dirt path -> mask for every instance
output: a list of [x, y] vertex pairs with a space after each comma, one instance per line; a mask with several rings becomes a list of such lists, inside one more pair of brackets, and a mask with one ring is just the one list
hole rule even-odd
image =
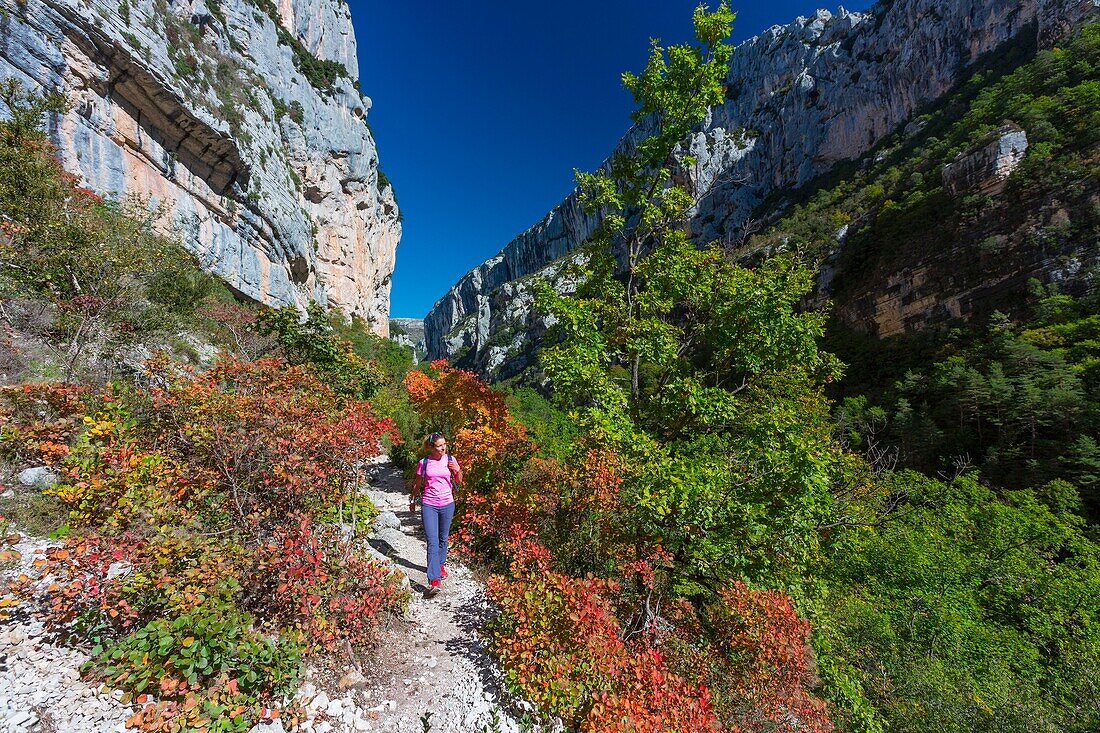
[[422, 718], [430, 713], [431, 733], [471, 733], [527, 730], [517, 722], [516, 704], [502, 692], [500, 670], [492, 661], [482, 642], [481, 630], [493, 614], [482, 589], [468, 569], [449, 561], [450, 576], [443, 581], [442, 592], [431, 598], [424, 598], [427, 581], [425, 573], [426, 552], [419, 515], [408, 511], [408, 494], [399, 471], [388, 463], [378, 465], [369, 494], [381, 513], [370, 545], [390, 557], [409, 576], [413, 597], [405, 622], [394, 625], [383, 639], [374, 669], [364, 669], [364, 674], [370, 681], [363, 693], [378, 714], [374, 729], [415, 733], [422, 731]]

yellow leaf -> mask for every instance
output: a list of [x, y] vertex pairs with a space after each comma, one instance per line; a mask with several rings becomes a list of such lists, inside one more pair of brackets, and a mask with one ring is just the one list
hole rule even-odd
[[185, 647], [189, 647], [195, 642], [194, 637], [188, 636], [183, 639], [181, 643]]

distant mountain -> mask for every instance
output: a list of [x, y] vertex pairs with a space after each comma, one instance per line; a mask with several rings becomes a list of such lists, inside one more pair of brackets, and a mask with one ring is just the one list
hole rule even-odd
[[423, 360], [426, 354], [424, 319], [406, 318], [393, 318], [390, 322], [390, 338], [400, 344], [411, 347], [414, 352], [414, 357], [417, 363]]
[[[900, 0], [879, 3], [867, 13], [821, 12], [772, 29], [736, 47], [727, 77], [727, 102], [711, 110], [705, 123], [682, 145], [682, 153], [696, 157], [695, 166], [678, 171], [694, 189], [698, 203], [691, 213], [690, 233], [699, 243], [715, 241], [747, 258], [760, 249], [785, 247], [783, 236], [767, 239], [776, 223], [813, 192], [842, 182], [860, 170], [874, 167], [884, 155], [906, 154], [906, 145], [930, 144], [925, 115], [945, 106], [937, 122], [944, 128], [966, 111], [961, 93], [968, 79], [980, 84], [1034, 58], [1038, 49], [1049, 48], [1081, 27], [1097, 8], [1093, 0]], [[437, 302], [425, 320], [428, 353], [501, 380], [526, 369], [546, 324], [531, 313], [530, 279], [544, 276], [565, 292], [571, 288], [562, 267], [598, 224], [598, 217], [584, 214], [574, 193], [494, 257], [468, 273]], [[917, 329], [946, 315], [963, 318], [986, 307], [983, 299], [994, 282], [1019, 292], [1030, 275], [1056, 276], [1051, 258], [1000, 258], [984, 263], [980, 271], [966, 270], [970, 279], [927, 280], [901, 285], [880, 269], [857, 283], [849, 261], [839, 262], [844, 242], [854, 238], [868, 219], [850, 211], [829, 229], [831, 246], [820, 246], [815, 256], [827, 263], [820, 282], [821, 295], [832, 295], [831, 287], [843, 282], [848, 293], [877, 302], [900, 290], [920, 292], [919, 299], [896, 299], [893, 312], [880, 316], [861, 307], [841, 305], [840, 312], [857, 329], [881, 335], [901, 329]], [[1026, 153], [1027, 125], [956, 146], [965, 160], [923, 161], [922, 175], [945, 196], [958, 201], [979, 191], [995, 192]], [[933, 253], [909, 249], [913, 276], [920, 278], [918, 260]], [[644, 132], [644, 123], [624, 136], [619, 149], [628, 148]], [[942, 252], [959, 256], [950, 241]], [[1011, 270], [1011, 278], [996, 271], [1000, 265]], [[938, 221], [936, 211], [927, 211], [931, 223]]]

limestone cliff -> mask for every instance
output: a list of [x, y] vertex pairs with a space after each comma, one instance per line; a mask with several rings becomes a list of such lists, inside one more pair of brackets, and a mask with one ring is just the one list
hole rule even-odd
[[62, 91], [72, 110], [49, 121], [50, 132], [65, 168], [82, 176], [87, 187], [110, 197], [138, 196], [157, 210], [160, 227], [176, 230], [201, 262], [245, 296], [270, 304], [302, 306], [312, 299], [365, 319], [382, 335], [388, 332], [389, 287], [401, 226], [394, 191], [380, 174], [375, 142], [365, 119], [372, 102], [359, 92], [355, 41], [348, 5], [337, 0], [191, 0], [0, 0], [0, 77], [15, 77], [32, 89]]
[[[833, 169], [838, 163], [857, 160], [921, 109], [950, 91], [965, 70], [985, 54], [1022, 37], [1046, 46], [1061, 38], [1095, 8], [1095, 0], [897, 0], [879, 3], [867, 13], [821, 12], [772, 29], [736, 47], [727, 77], [727, 99], [682, 146], [698, 163], [684, 173], [699, 202], [691, 215], [690, 230], [696, 241], [740, 242], [749, 233], [763, 203], [776, 195], [797, 188]], [[448, 356], [496, 377], [506, 377], [522, 366], [524, 344], [543, 327], [531, 315], [522, 277], [552, 274], [560, 261], [590, 234], [597, 221], [581, 211], [573, 194], [495, 256], [466, 275], [434, 306], [425, 323], [428, 352], [432, 358]], [[630, 146], [635, 129], [619, 145]]]

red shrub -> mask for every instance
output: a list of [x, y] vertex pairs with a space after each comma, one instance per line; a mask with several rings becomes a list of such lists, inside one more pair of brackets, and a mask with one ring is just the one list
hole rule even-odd
[[310, 513], [332, 505], [358, 484], [362, 462], [381, 453], [383, 436], [393, 430], [391, 420], [375, 418], [367, 402], [340, 397], [303, 367], [289, 367], [279, 360], [267, 359], [250, 362], [223, 360], [207, 373], [191, 377], [172, 377], [169, 388], [154, 391], [155, 440], [169, 453], [213, 478], [216, 495], [222, 499], [222, 509], [238, 521], [270, 527], [286, 522], [297, 523], [299, 513]]
[[296, 630], [302, 634], [307, 651], [335, 650], [343, 639], [359, 646], [377, 641], [378, 627], [386, 613], [399, 611], [405, 600], [405, 592], [401, 587], [399, 577], [361, 550], [361, 546], [344, 540], [336, 527], [316, 527], [303, 520], [297, 527], [288, 527], [278, 531], [273, 542], [260, 550], [257, 562], [246, 575], [246, 596], [255, 600], [248, 610], [275, 628]]
[[737, 581], [721, 595], [721, 602], [709, 608], [709, 620], [715, 635], [709, 646], [716, 653], [711, 657], [709, 681], [723, 722], [733, 731], [792, 733], [823, 733], [833, 730], [823, 701], [813, 696], [807, 688], [815, 682], [811, 649], [809, 645], [810, 624], [798, 616], [789, 597], [782, 592], [753, 590]]
[[70, 441], [81, 426], [86, 407], [84, 401], [88, 391], [86, 387], [59, 383], [34, 383], [0, 388], [0, 453], [20, 462], [41, 462], [56, 466], [68, 453]]
[[518, 550], [512, 579], [495, 576], [489, 582], [490, 597], [500, 605], [502, 613], [491, 644], [503, 663], [509, 683], [540, 709], [586, 731], [702, 731], [716, 729], [706, 688], [691, 683], [669, 670], [658, 650], [649, 646], [645, 637], [629, 644], [619, 637], [620, 627], [610, 600], [618, 590], [616, 582], [593, 578], [575, 579], [547, 570], [548, 553], [537, 543], [528, 543]]

